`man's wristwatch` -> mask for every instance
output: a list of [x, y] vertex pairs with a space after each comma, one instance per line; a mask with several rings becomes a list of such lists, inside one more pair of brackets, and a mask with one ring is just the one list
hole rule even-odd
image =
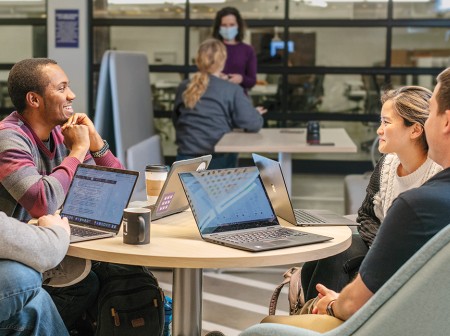
[[326, 312], [328, 316], [329, 315], [333, 317], [335, 317], [335, 315], [332, 307], [336, 300], [336, 299], [332, 300], [328, 303], [328, 304], [326, 308]]

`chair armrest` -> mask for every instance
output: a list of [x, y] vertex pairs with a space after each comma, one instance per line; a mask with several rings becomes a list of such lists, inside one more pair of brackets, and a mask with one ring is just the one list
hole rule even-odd
[[341, 325], [344, 321], [334, 317], [328, 315], [310, 314], [305, 314], [303, 315], [292, 315], [288, 316], [274, 315], [268, 316], [261, 321], [261, 323], [272, 323], [288, 325], [306, 329], [322, 333], [329, 331]]

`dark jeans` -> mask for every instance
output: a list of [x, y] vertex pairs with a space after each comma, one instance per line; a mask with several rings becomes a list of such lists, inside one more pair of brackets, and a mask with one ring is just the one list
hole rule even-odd
[[[213, 154], [212, 155], [212, 159], [209, 165], [208, 169], [212, 169], [231, 168], [237, 167], [238, 161], [238, 154], [236, 153], [215, 153]], [[177, 161], [182, 160], [190, 159], [201, 156], [203, 155], [193, 155], [177, 154], [176, 159]]]
[[303, 265], [301, 275], [301, 281], [305, 297], [305, 301], [314, 298], [318, 295], [315, 285], [319, 283], [324, 285], [328, 288], [339, 293], [347, 284], [351, 282], [356, 275], [359, 269], [360, 263], [368, 251], [368, 247], [358, 234], [352, 234], [352, 245], [345, 251], [333, 256], [324, 259], [308, 262]]
[[58, 287], [42, 286], [50, 295], [58, 310], [67, 329], [70, 330], [74, 327], [75, 323], [96, 301], [99, 290], [99, 280], [96, 274], [92, 270], [86, 278], [72, 286], [64, 287]]

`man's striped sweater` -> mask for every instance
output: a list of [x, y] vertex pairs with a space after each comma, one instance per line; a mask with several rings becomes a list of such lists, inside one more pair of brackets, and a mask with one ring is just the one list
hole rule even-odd
[[[39, 138], [19, 113], [14, 112], [0, 122], [0, 210], [13, 217], [25, 222], [33, 217], [36, 218], [46, 214], [54, 213], [62, 204], [77, 166], [81, 162], [73, 157], [68, 157], [69, 152], [64, 143], [64, 139], [59, 126], [53, 129], [50, 135], [52, 145], [50, 151]], [[93, 158], [88, 152], [83, 163], [112, 167], [123, 168], [122, 164], [109, 150], [106, 155], [100, 158]]]

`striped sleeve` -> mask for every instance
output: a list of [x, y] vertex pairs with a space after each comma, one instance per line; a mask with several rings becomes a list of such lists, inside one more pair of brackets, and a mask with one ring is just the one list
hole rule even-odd
[[[76, 158], [66, 158], [55, 168], [51, 166], [50, 161], [46, 162], [40, 157], [38, 146], [34, 143], [32, 138], [28, 137], [25, 133], [13, 128], [5, 128], [0, 131], [0, 165], [2, 168], [0, 171], [0, 181], [6, 191], [33, 217], [39, 217], [49, 213], [53, 213], [61, 206], [77, 165], [80, 163]], [[47, 168], [52, 172], [48, 176], [44, 172]]]

